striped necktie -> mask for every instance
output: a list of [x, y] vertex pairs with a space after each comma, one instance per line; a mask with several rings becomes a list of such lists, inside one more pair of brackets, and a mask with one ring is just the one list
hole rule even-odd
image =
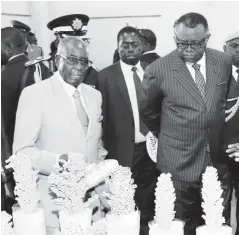
[[[133, 72], [133, 77], [135, 85], [136, 92], [138, 105], [138, 110], [140, 105], [140, 104], [142, 100], [143, 100], [145, 96], [141, 82], [141, 81], [136, 71], [137, 71], [137, 67], [132, 67], [132, 69], [131, 69]], [[147, 127], [141, 119], [139, 116], [140, 124], [140, 131], [145, 137], [148, 132], [149, 131]], [[140, 111], [139, 114], [140, 116]]]
[[86, 113], [85, 109], [82, 104], [80, 97], [80, 94], [78, 90], [77, 89], [74, 93], [73, 98], [74, 96], [75, 102], [76, 112], [79, 119], [84, 129], [85, 133], [87, 132], [88, 124], [89, 122], [88, 117]]
[[195, 64], [191, 66], [195, 69], [195, 82], [200, 93], [204, 101], [205, 103], [206, 101], [206, 94], [205, 89], [206, 85], [205, 80], [200, 70], [200, 66], [199, 64]]

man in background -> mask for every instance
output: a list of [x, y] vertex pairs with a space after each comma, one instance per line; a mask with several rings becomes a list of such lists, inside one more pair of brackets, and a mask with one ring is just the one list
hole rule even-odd
[[232, 70], [232, 77], [230, 89], [226, 105], [226, 124], [224, 130], [224, 145], [227, 153], [231, 159], [230, 162], [231, 170], [233, 181], [233, 186], [235, 191], [236, 203], [236, 216], [237, 226], [235, 235], [239, 235], [239, 162], [235, 160], [239, 158], [235, 156], [235, 153], [239, 151], [239, 32], [236, 32], [228, 37], [225, 42], [225, 44], [223, 48], [225, 52], [231, 55], [233, 63]]
[[[231, 77], [232, 62], [230, 56], [225, 53], [212, 49], [206, 47], [210, 36], [207, 20], [201, 14], [195, 13], [189, 13], [180, 17], [175, 23], [174, 27], [175, 41], [178, 48], [162, 58], [157, 60], [146, 68], [143, 83], [146, 98], [142, 105], [142, 117], [149, 129], [153, 132], [155, 126], [159, 126], [157, 161], [157, 168], [163, 173], [171, 173], [176, 195], [175, 209], [177, 218], [185, 222], [184, 231], [184, 235], [196, 235], [196, 228], [203, 224], [201, 204], [202, 173], [204, 173], [207, 166], [213, 166], [217, 169], [223, 190], [222, 198], [223, 196], [224, 215], [228, 224], [230, 216], [230, 209], [229, 205], [231, 192], [230, 176], [230, 172], [228, 168], [228, 159], [222, 156], [221, 133], [225, 120], [225, 104]], [[155, 106], [161, 107], [160, 117], [160, 121], [154, 124]]]
[[29, 31], [31, 31], [31, 28], [27, 25], [19, 21], [13, 20], [11, 22], [12, 26], [20, 31], [24, 37], [26, 41], [27, 45], [26, 54], [29, 59], [29, 60], [25, 65], [26, 69], [23, 75], [23, 80], [27, 77], [29, 73], [32, 74], [33, 72], [35, 83], [39, 82], [51, 76], [51, 74], [49, 70], [47, 60], [50, 58], [44, 57], [43, 56], [43, 52], [42, 48], [37, 45], [32, 44], [27, 40], [30, 39], [31, 41], [31, 35], [35, 35]]
[[132, 177], [137, 186], [135, 194], [135, 199], [136, 205], [140, 211], [140, 235], [148, 235], [149, 230], [148, 226], [148, 222], [153, 219], [154, 211], [154, 192], [156, 184], [156, 168], [154, 163], [149, 156], [146, 147], [146, 136], [148, 133], [148, 129], [139, 117], [139, 108], [142, 92], [143, 69], [140, 63], [140, 57], [142, 53], [142, 37], [139, 31], [135, 28], [128, 26], [121, 29], [117, 36], [118, 51], [120, 57], [120, 61], [104, 69], [99, 72], [99, 89], [102, 93], [103, 101], [102, 110], [104, 119], [103, 122], [103, 136], [104, 146], [108, 152], [108, 158], [115, 159], [123, 166], [130, 167], [132, 172]]
[[142, 63], [146, 66], [145, 67], [153, 62], [159, 58], [161, 58], [160, 57], [155, 50], [157, 44], [157, 40], [156, 36], [153, 31], [152, 31], [148, 29], [141, 29], [140, 31], [143, 37], [143, 44], [144, 50], [143, 48], [143, 53], [140, 59], [141, 63]]
[[1, 45], [2, 61], [5, 65], [1, 73], [1, 93], [2, 115], [2, 119], [4, 120], [5, 128], [7, 139], [10, 149], [12, 148], [14, 128], [15, 126], [15, 118], [18, 102], [22, 89], [30, 85], [34, 84], [33, 74], [29, 73], [24, 82], [23, 82], [22, 78], [25, 70], [25, 64], [28, 60], [28, 59], [25, 53], [27, 46], [26, 42], [23, 36], [16, 28], [11, 27], [1, 28]]

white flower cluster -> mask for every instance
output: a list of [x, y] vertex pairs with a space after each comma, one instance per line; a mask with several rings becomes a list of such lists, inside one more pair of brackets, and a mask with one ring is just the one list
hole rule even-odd
[[91, 227], [87, 230], [85, 235], [107, 235], [107, 220], [104, 218], [101, 219], [93, 223]]
[[5, 235], [14, 235], [14, 232], [12, 220], [12, 216], [7, 213], [8, 212], [2, 211], [1, 212], [1, 229], [2, 233], [0, 234]]
[[39, 171], [37, 170], [33, 170], [32, 165], [31, 158], [24, 154], [20, 153], [16, 154], [18, 155], [12, 155], [6, 162], [8, 163], [7, 168], [12, 168], [14, 171], [14, 177], [16, 184], [14, 191], [15, 195], [16, 195], [16, 199], [23, 210], [27, 212], [31, 212], [35, 210], [37, 207], [38, 203], [40, 199], [40, 195], [38, 191], [37, 190], [37, 175]]
[[204, 202], [202, 202], [202, 207], [205, 214], [203, 217], [207, 226], [213, 229], [220, 228], [225, 221], [225, 220], [222, 214], [223, 214], [223, 199], [221, 196], [223, 192], [222, 188], [221, 187], [220, 182], [218, 179], [218, 175], [217, 170], [213, 167], [207, 167], [205, 173], [203, 174], [202, 181], [203, 185], [202, 190], [202, 197]]
[[108, 179], [106, 179], [106, 184], [108, 185], [110, 193], [104, 192], [103, 194], [107, 199], [108, 197], [108, 202], [111, 208], [111, 214], [122, 215], [126, 215], [134, 211], [135, 211], [135, 203], [134, 198], [135, 190], [137, 186], [134, 184], [134, 180], [131, 178], [132, 172], [131, 174], [130, 168], [126, 167], [118, 166]]
[[175, 212], [174, 210], [176, 197], [175, 195], [175, 191], [172, 180], [171, 179], [171, 175], [169, 172], [168, 174], [162, 173], [158, 178], [157, 187], [156, 185], [155, 194], [156, 197], [155, 202], [155, 221], [158, 226], [163, 229], [167, 229], [170, 227], [175, 216]]
[[79, 223], [74, 222], [76, 223], [74, 223], [72, 222], [68, 225], [70, 226], [66, 228], [61, 231], [58, 229], [56, 229], [54, 235], [84, 235], [83, 230], [79, 224]]
[[97, 195], [86, 202], [84, 202], [85, 193], [89, 188], [86, 181], [85, 177], [89, 171], [91, 171], [95, 165], [95, 164], [88, 165], [84, 160], [83, 155], [75, 154], [70, 154], [66, 163], [61, 167], [59, 166], [55, 166], [54, 170], [47, 179], [51, 185], [50, 190], [55, 194], [57, 198], [52, 200], [60, 209], [64, 209], [70, 213], [76, 213], [89, 206], [94, 201], [99, 198]]

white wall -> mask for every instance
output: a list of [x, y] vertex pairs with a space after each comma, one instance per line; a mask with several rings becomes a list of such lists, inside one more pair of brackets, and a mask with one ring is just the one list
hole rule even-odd
[[[31, 25], [37, 34], [39, 40], [39, 44], [43, 46], [45, 53], [49, 53], [49, 44], [54, 38], [51, 32], [46, 27], [47, 22], [52, 19], [67, 14], [82, 13], [93, 17], [88, 24], [88, 32], [91, 37], [91, 44], [89, 48], [91, 58], [100, 69], [112, 63], [113, 53], [116, 47], [116, 40], [117, 32], [127, 23], [142, 28], [150, 28], [155, 32], [158, 39], [157, 51], [162, 56], [168, 53], [175, 48], [172, 26], [175, 20], [183, 14], [194, 11], [202, 14], [207, 18], [212, 36], [209, 41], [209, 46], [221, 50], [225, 37], [229, 34], [238, 30], [239, 14], [238, 16], [239, 2], [204, 2], [200, 1], [196, 2], [166, 2], [161, 1], [153, 2], [149, 1], [137, 2], [102, 2], [85, 1], [69, 2], [64, 2], [53, 1], [49, 2], [28, 2], [23, 4], [22, 11], [25, 12], [29, 10]], [[147, 17], [125, 18], [108, 19], [104, 18], [98, 19], [94, 19], [94, 17], [123, 16], [139, 16], [141, 15], [162, 15], [159, 17]], [[16, 9], [21, 12], [20, 1], [17, 7], [11, 3], [3, 2], [2, 12], [7, 10], [15, 12]], [[2, 16], [3, 23], [5, 22], [6, 16]]]

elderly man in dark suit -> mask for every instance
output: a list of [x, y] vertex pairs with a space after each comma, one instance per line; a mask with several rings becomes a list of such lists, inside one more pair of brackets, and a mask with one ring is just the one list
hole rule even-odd
[[[202, 174], [205, 170], [207, 166], [213, 166], [218, 169], [219, 177], [222, 183], [225, 212], [224, 214], [228, 220], [229, 215], [228, 211], [229, 207], [228, 204], [230, 197], [230, 184], [229, 171], [227, 165], [227, 158], [222, 156], [221, 152], [220, 135], [225, 119], [225, 106], [228, 89], [231, 79], [232, 60], [227, 54], [206, 47], [208, 40], [210, 36], [207, 21], [202, 15], [195, 13], [189, 13], [182, 16], [176, 21], [174, 26], [175, 38], [177, 49], [164, 57], [157, 60], [146, 68], [143, 84], [145, 90], [146, 98], [142, 110], [143, 119], [152, 131], [153, 127], [159, 125], [157, 168], [164, 173], [171, 172], [177, 198], [175, 206], [176, 212], [176, 217], [184, 221], [185, 225], [184, 229], [185, 235], [195, 235], [197, 226], [201, 225], [201, 200]], [[155, 104], [161, 107], [161, 115], [160, 122], [152, 124], [155, 110]]]
[[99, 72], [99, 88], [102, 93], [103, 101], [103, 105], [102, 109], [104, 118], [103, 123], [103, 136], [104, 146], [108, 151], [109, 158], [118, 160], [119, 164], [123, 166], [131, 167], [132, 175], [137, 186], [135, 198], [137, 206], [141, 212], [140, 231], [140, 235], [148, 235], [148, 222], [153, 219], [154, 209], [153, 196], [156, 183], [156, 168], [155, 164], [150, 158], [146, 149], [146, 137], [148, 130], [145, 125], [139, 117], [139, 111], [138, 107], [141, 95], [142, 89], [141, 81], [143, 80], [143, 75], [144, 71], [140, 63], [140, 57], [142, 53], [142, 40], [140, 32], [135, 28], [127, 26], [120, 30], [117, 37], [120, 61], [106, 68]]

